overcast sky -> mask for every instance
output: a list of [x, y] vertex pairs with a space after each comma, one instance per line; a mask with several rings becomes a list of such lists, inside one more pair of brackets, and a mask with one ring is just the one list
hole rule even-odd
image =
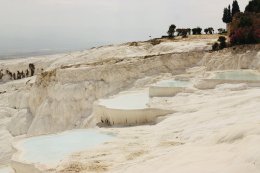
[[[23, 50], [58, 49], [64, 49], [71, 50], [87, 48], [98, 45], [137, 40], [144, 40], [149, 39], [149, 34], [153, 37], [158, 37], [165, 34], [170, 24], [174, 24], [178, 27], [194, 27], [198, 26], [205, 27], [211, 26], [215, 28], [225, 27], [221, 20], [223, 8], [232, 2], [232, 0], [0, 0], [0, 53], [4, 51]], [[249, 0], [238, 0], [242, 11]]]

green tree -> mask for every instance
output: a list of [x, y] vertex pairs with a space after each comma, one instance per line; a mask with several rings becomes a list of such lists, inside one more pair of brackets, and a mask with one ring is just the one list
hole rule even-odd
[[176, 25], [172, 24], [169, 28], [168, 32], [167, 32], [169, 37], [174, 37], [175, 29], [176, 29]]
[[232, 22], [232, 18], [230, 9], [230, 5], [229, 8], [224, 8], [223, 17], [222, 16], [222, 21], [227, 24]]
[[237, 0], [234, 0], [232, 6], [232, 16], [236, 15], [235, 14], [240, 12], [240, 8], [238, 3]]
[[238, 26], [242, 28], [245, 27], [251, 27], [253, 24], [252, 19], [249, 17], [245, 15], [241, 16], [239, 23], [239, 25]]
[[210, 27], [208, 29], [209, 34], [214, 34], [214, 28]]
[[232, 15], [230, 5], [228, 7], [228, 16], [227, 17], [230, 24], [232, 21]]
[[246, 5], [245, 12], [251, 12], [260, 13], [260, 0], [251, 0], [247, 6]]
[[205, 30], [204, 28], [204, 31], [207, 35], [209, 31], [209, 30], [207, 27]]
[[219, 44], [220, 43], [216, 42], [212, 45], [212, 50], [215, 51], [219, 50]]
[[197, 28], [193, 28], [192, 31], [193, 35], [201, 35], [202, 29], [203, 28], [198, 27]]

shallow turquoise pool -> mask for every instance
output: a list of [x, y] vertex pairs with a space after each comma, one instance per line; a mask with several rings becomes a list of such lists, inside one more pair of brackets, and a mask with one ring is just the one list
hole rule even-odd
[[225, 72], [220, 72], [216, 73], [215, 79], [230, 80], [239, 80], [256, 81], [260, 81], [260, 74], [256, 73], [257, 72], [247, 71], [229, 71]]
[[154, 86], [165, 87], [186, 87], [190, 85], [190, 81], [173, 80], [163, 80], [165, 81], [161, 81], [155, 84]]
[[115, 109], [123, 109], [127, 110], [142, 109], [147, 108], [147, 104], [149, 101], [149, 96], [147, 92], [148, 91], [138, 91], [134, 92], [130, 92], [122, 93], [112, 98], [107, 99], [103, 99], [99, 100], [99, 104], [104, 106], [108, 108]]
[[69, 131], [58, 134], [52, 135], [48, 135], [36, 137], [29, 138], [22, 141], [20, 145], [22, 149], [22, 159], [31, 163], [41, 163], [45, 164], [50, 163], [55, 163], [63, 159], [67, 156], [71, 154], [88, 148], [93, 147], [104, 142], [111, 140], [114, 137], [111, 135], [104, 134], [91, 130], [72, 130], [74, 131]]

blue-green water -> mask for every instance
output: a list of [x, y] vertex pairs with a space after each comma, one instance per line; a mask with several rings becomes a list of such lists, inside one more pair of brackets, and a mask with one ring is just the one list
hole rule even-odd
[[21, 146], [24, 152], [23, 155], [23, 159], [31, 163], [55, 163], [63, 159], [67, 156], [71, 154], [103, 143], [112, 139], [113, 136], [105, 134], [100, 133], [93, 130], [74, 130], [72, 131], [64, 132], [59, 134], [34, 137], [26, 139], [22, 141]]
[[222, 72], [216, 73], [215, 79], [230, 80], [239, 80], [256, 81], [260, 81], [260, 75], [251, 71], [228, 71], [226, 72]]

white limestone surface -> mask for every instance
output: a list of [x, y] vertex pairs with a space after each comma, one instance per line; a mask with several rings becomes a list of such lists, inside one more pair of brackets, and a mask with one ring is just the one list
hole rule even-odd
[[218, 173], [222, 172], [227, 173], [259, 173], [260, 167], [260, 105], [259, 98], [260, 88], [244, 88], [229, 84], [223, 84], [221, 88], [210, 90], [198, 90], [193, 93], [183, 93], [179, 94], [174, 97], [161, 98], [161, 97], [154, 98], [153, 105], [159, 105], [165, 109], [171, 108], [177, 111], [177, 112], [168, 116], [162, 121], [152, 126], [141, 126], [125, 128], [109, 128], [105, 131], [116, 133], [118, 138], [110, 143], [94, 150], [82, 152], [75, 155], [59, 165], [55, 171], [60, 173], [68, 171], [83, 173], [86, 172], [96, 172], [100, 171], [110, 173], [130, 173], [134, 172], [143, 173], [163, 173], [167, 172], [184, 173]]
[[[194, 38], [191, 35], [188, 40], [166, 40], [159, 44], [154, 46], [149, 42], [138, 42], [137, 46], [131, 46], [129, 43], [120, 45], [106, 46], [89, 50], [75, 52], [55, 55], [6, 60], [0, 60], [0, 69], [14, 71], [25, 71], [28, 67], [29, 63], [33, 63], [36, 68], [35, 76], [14, 81], [10, 81], [5, 73], [5, 80], [0, 80], [0, 165], [9, 163], [13, 150], [11, 143], [14, 139], [16, 135], [36, 135], [60, 132], [66, 130], [81, 127], [82, 123], [91, 115], [94, 101], [106, 97], [124, 90], [132, 86], [136, 80], [163, 73], [181, 74], [190, 68], [203, 67], [200, 74], [207, 70], [253, 69], [260, 70], [260, 60], [259, 45], [252, 45], [244, 46], [235, 50], [231, 49], [225, 49], [221, 51], [211, 52], [205, 51], [211, 49], [212, 38], [206, 39]], [[213, 37], [217, 40], [217, 35]], [[171, 105], [168, 109], [172, 109]], [[189, 109], [186, 111], [193, 111]]]

